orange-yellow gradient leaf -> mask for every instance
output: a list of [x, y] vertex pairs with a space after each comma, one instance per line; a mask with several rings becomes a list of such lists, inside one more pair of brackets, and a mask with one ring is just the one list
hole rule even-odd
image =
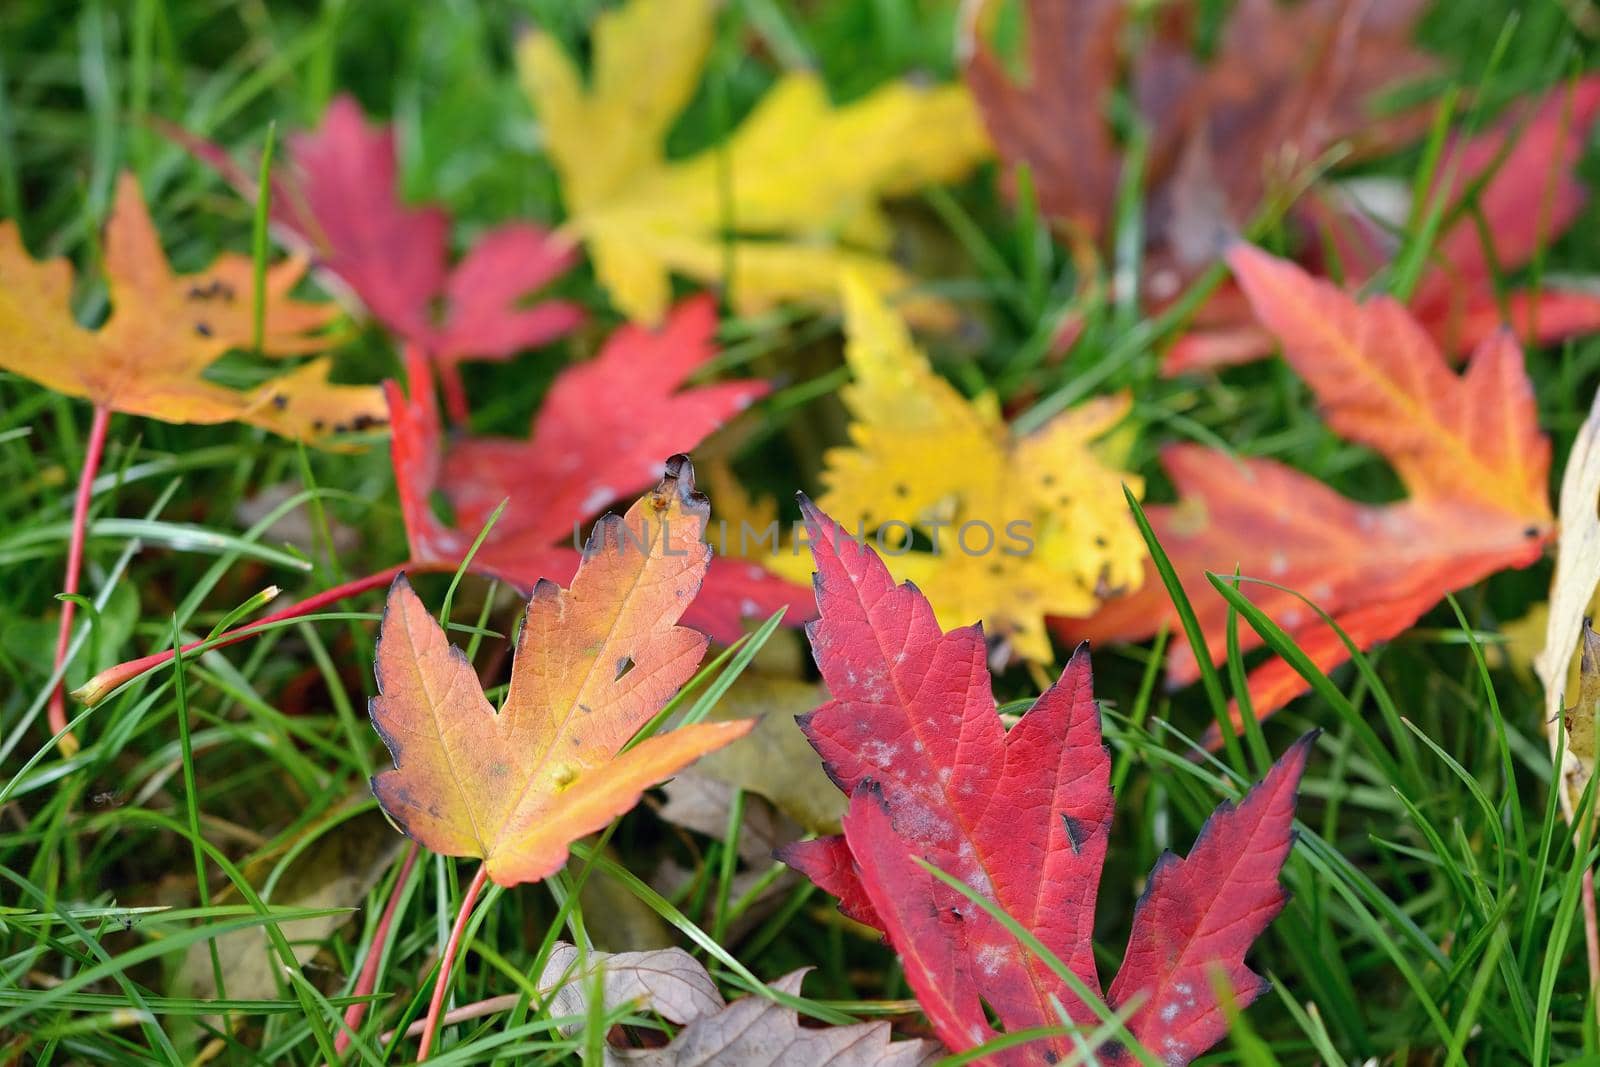
[[[253, 345], [254, 317], [253, 263], [249, 257], [228, 253], [200, 273], [177, 275], [168, 264], [134, 176], [122, 175], [106, 231], [104, 264], [112, 310], [100, 329], [86, 329], [74, 319], [70, 301], [74, 277], [65, 260], [36, 261], [28, 255], [15, 222], [0, 222], [0, 366], [56, 391], [122, 412], [177, 423], [247, 422], [289, 437], [310, 441], [386, 423], [386, 406], [378, 388], [329, 383], [327, 360], [314, 360], [250, 390], [233, 389], [208, 379], [204, 373], [224, 352]], [[269, 355], [301, 355], [327, 346], [324, 328], [339, 313], [334, 305], [301, 302], [290, 297], [306, 266], [291, 259], [266, 271], [262, 351]]]
[[703, 539], [709, 504], [694, 488], [693, 470], [685, 456], [669, 461], [663, 481], [621, 517], [607, 515], [597, 524], [570, 589], [542, 579], [534, 588], [517, 642], [509, 694], [498, 712], [490, 705], [466, 657], [452, 645], [402, 575], [391, 589], [378, 644], [376, 666], [379, 694], [370, 704], [371, 718], [394, 757], [395, 767], [374, 777], [373, 789], [385, 811], [415, 840], [439, 854], [482, 857], [492, 880], [505, 887], [541, 879], [562, 867], [572, 840], [599, 829], [636, 804], [643, 790], [666, 779], [695, 759], [747, 733], [751, 721], [692, 725], [650, 738], [623, 753], [623, 748], [695, 672], [706, 646], [706, 636], [676, 624], [700, 587], [711, 555]]
[[[1284, 358], [1309, 386], [1331, 430], [1380, 454], [1396, 471], [1408, 497], [1395, 503], [1371, 504], [1352, 501], [1310, 476], [1268, 458], [1241, 458], [1193, 444], [1166, 448], [1162, 463], [1180, 497], [1177, 504], [1149, 509], [1150, 519], [1196, 610], [1213, 660], [1225, 659], [1228, 606], [1210, 587], [1205, 572], [1267, 580], [1279, 587], [1246, 582], [1241, 589], [1294, 638], [1308, 657], [1325, 671], [1347, 659], [1346, 645], [1296, 593], [1327, 612], [1362, 649], [1400, 634], [1447, 594], [1504, 569], [1537, 561], [1555, 529], [1548, 498], [1549, 440], [1539, 431], [1535, 400], [1518, 345], [1506, 331], [1490, 336], [1475, 350], [1462, 374], [1450, 368], [1436, 343], [1400, 303], [1383, 295], [1361, 304], [1332, 284], [1314, 279], [1294, 265], [1242, 244], [1228, 255], [1233, 271], [1259, 319], [1281, 342]], [[1060, 625], [1064, 637], [1140, 638], [1178, 621], [1160, 582], [1149, 578], [1138, 594], [1110, 604], [1089, 621]], [[1255, 714], [1268, 715], [1307, 688], [1301, 676], [1274, 658], [1249, 675]], [[1178, 639], [1168, 659], [1169, 677], [1177, 684], [1199, 676], [1194, 649]], [[1261, 644], [1255, 633], [1240, 628], [1246, 649]]]

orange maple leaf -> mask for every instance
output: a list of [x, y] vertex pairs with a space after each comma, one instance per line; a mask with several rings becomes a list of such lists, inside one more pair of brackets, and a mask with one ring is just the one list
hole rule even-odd
[[[1538, 429], [1535, 400], [1517, 343], [1506, 330], [1491, 335], [1471, 354], [1464, 375], [1452, 371], [1436, 343], [1403, 305], [1384, 295], [1360, 304], [1339, 288], [1252, 247], [1238, 244], [1227, 257], [1258, 318], [1281, 342], [1285, 358], [1311, 387], [1330, 427], [1344, 438], [1370, 447], [1390, 461], [1409, 495], [1403, 502], [1376, 505], [1354, 502], [1305, 474], [1269, 459], [1241, 459], [1199, 445], [1170, 446], [1161, 459], [1180, 496], [1178, 504], [1149, 509], [1149, 517], [1191, 600], [1215, 661], [1225, 659], [1228, 604], [1209, 587], [1205, 572], [1264, 579], [1303, 594], [1332, 617], [1362, 649], [1398, 635], [1444, 596], [1504, 568], [1526, 566], [1538, 559], [1555, 528], [1548, 498], [1549, 441]], [[1292, 592], [1248, 582], [1242, 589], [1324, 671], [1348, 658], [1344, 642]], [[1092, 619], [1057, 627], [1068, 636], [1136, 640], [1177, 619], [1161, 583], [1152, 572], [1141, 592], [1109, 605]], [[1249, 674], [1249, 690], [1257, 717], [1269, 715], [1308, 687], [1285, 662], [1273, 659]], [[1185, 685], [1200, 674], [1193, 648], [1180, 639], [1168, 655], [1169, 679]], [[1246, 649], [1260, 645], [1258, 635], [1240, 633]]]
[[569, 590], [543, 579], [533, 589], [516, 647], [509, 693], [498, 713], [490, 706], [466, 658], [452, 646], [402, 575], [391, 588], [375, 659], [379, 693], [370, 703], [372, 721], [395, 758], [395, 768], [373, 777], [372, 788], [384, 810], [417, 842], [444, 855], [482, 857], [489, 877], [502, 887], [542, 879], [564, 864], [570, 841], [598, 829], [636, 804], [642, 792], [703, 755], [749, 732], [753, 720], [689, 725], [621, 750], [694, 673], [708, 643], [705, 635], [675, 624], [701, 585], [711, 556], [703, 535], [710, 504], [698, 493], [687, 456], [670, 459], [663, 481], [620, 518], [611, 513], [598, 521]]
[[[102, 408], [179, 423], [216, 423], [239, 420], [304, 441], [386, 423], [385, 399], [377, 387], [337, 385], [327, 381], [328, 360], [314, 360], [251, 390], [232, 389], [204, 378], [204, 371], [227, 351], [253, 344], [253, 260], [243, 255], [225, 254], [201, 273], [178, 275], [169, 266], [135, 178], [125, 174], [119, 180], [105, 241], [105, 269], [112, 311], [101, 329], [86, 329], [74, 319], [70, 303], [73, 274], [65, 260], [34, 261], [27, 253], [15, 222], [0, 222], [0, 367]], [[320, 332], [339, 313], [335, 305], [300, 302], [289, 295], [306, 271], [303, 261], [287, 260], [266, 271], [262, 352], [280, 355], [300, 354], [326, 347], [329, 339]]]

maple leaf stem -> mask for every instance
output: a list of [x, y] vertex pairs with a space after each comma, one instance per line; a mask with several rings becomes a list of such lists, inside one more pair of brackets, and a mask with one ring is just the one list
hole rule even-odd
[[[413, 842], [408, 846], [390, 896], [373, 934], [371, 945], [361, 971], [352, 990], [352, 997], [366, 997], [374, 991], [388, 938], [388, 933], [397, 912], [398, 905], [420, 853], [420, 847]], [[364, 1000], [348, 1007], [343, 1019], [344, 1025], [334, 1042], [334, 1051], [342, 1056], [351, 1044], [353, 1032], [360, 1027], [370, 1002]]]
[[487, 862], [480, 864], [474, 878], [465, 891], [457, 916], [439, 963], [439, 970], [426, 1018], [417, 1059], [419, 1063], [427, 1059], [436, 1035], [450, 983], [454, 960], [476, 901], [487, 879]]
[[452, 424], [464, 427], [470, 422], [470, 406], [466, 395], [459, 364], [455, 361], [430, 356], [436, 367], [445, 403], [445, 409]]
[[[500, 995], [460, 1006], [444, 1014], [443, 1025], [450, 1025], [512, 1010], [524, 1000], [524, 994], [519, 993]], [[428, 1020], [420, 1019], [412, 1022], [405, 1031], [405, 1037], [416, 1037], [424, 1031]], [[380, 1042], [386, 1044], [394, 1038], [397, 1030], [390, 1030], [380, 1035]]]
[[1591, 997], [1600, 1011], [1600, 923], [1597, 918], [1594, 869], [1586, 869], [1583, 876], [1581, 889], [1585, 928], [1585, 937]]
[[[216, 635], [190, 642], [180, 649], [185, 654], [198, 650], [224, 647], [250, 638], [284, 621], [312, 614], [343, 599], [386, 586], [401, 572], [439, 569], [426, 564], [408, 561], [332, 587], [254, 621]], [[87, 706], [93, 706], [118, 687], [172, 660], [175, 651], [169, 648], [164, 651], [118, 664], [99, 673], [71, 694]], [[54, 714], [52, 710], [52, 725], [56, 730]], [[65, 726], [64, 709], [61, 725]]]
[[[93, 484], [103, 456], [111, 412], [106, 405], [97, 405], [94, 410], [75, 499], [63, 591], [69, 597], [77, 593], [78, 589]], [[62, 733], [67, 727], [64, 680], [62, 676], [57, 681], [50, 697], [47, 721], [52, 734], [60, 734], [59, 749], [68, 758], [77, 752], [80, 744], [72, 733]], [[58, 638], [53, 665], [55, 672], [60, 672], [67, 657], [76, 605], [71, 598], [62, 601]]]

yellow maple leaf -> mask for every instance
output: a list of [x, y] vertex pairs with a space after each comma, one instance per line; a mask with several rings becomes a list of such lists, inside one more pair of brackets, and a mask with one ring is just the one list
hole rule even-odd
[[[632, 0], [594, 23], [590, 84], [551, 35], [535, 32], [522, 39], [517, 52], [523, 82], [543, 121], [545, 146], [558, 172], [571, 219], [569, 230], [585, 240], [596, 272], [618, 307], [634, 321], [658, 322], [670, 302], [670, 273], [729, 284], [731, 301], [741, 313], [756, 313], [786, 299], [831, 303], [843, 268], [852, 269], [883, 292], [900, 293], [913, 280], [885, 257], [892, 236], [878, 201], [962, 176], [992, 151], [970, 97], [960, 84], [926, 88], [895, 82], [843, 107], [834, 107], [815, 74], [786, 73], [725, 143], [687, 159], [667, 161], [662, 148], [666, 132], [693, 93], [712, 42], [716, 4], [711, 0]], [[949, 305], [927, 297], [906, 299], [902, 307], [915, 321], [949, 321]]]
[[827, 452], [820, 507], [853, 532], [873, 534], [894, 576], [912, 580], [928, 596], [943, 627], [983, 619], [991, 635], [1006, 639], [1016, 656], [1038, 663], [1051, 659], [1045, 616], [1087, 616], [1107, 594], [1140, 585], [1145, 552], [1120, 490], [1124, 483], [1140, 495], [1142, 480], [1105, 464], [1093, 444], [1121, 421], [1132, 406], [1128, 394], [1096, 398], [1055, 418], [1034, 433], [1016, 436], [1006, 424], [992, 394], [969, 401], [932, 369], [900, 320], [861, 279], [847, 277], [844, 287], [848, 363], [855, 379], [841, 393], [851, 414], [850, 443]]
[[[253, 263], [249, 257], [229, 253], [198, 274], [176, 275], [168, 264], [134, 176], [121, 176], [105, 239], [105, 268], [112, 311], [101, 329], [86, 329], [74, 319], [70, 304], [72, 269], [64, 259], [36, 261], [28, 255], [15, 222], [0, 222], [0, 366], [53, 390], [116, 411], [178, 423], [247, 422], [290, 437], [312, 440], [337, 432], [383, 425], [387, 417], [382, 393], [377, 387], [336, 385], [327, 381], [328, 360], [314, 360], [251, 390], [236, 390], [206, 379], [203, 372], [228, 350], [248, 346], [253, 340]], [[305, 262], [288, 260], [267, 270], [262, 352], [277, 355], [302, 354], [326, 346], [328, 339], [319, 332], [339, 313], [335, 305], [300, 302], [288, 295], [304, 274]]]

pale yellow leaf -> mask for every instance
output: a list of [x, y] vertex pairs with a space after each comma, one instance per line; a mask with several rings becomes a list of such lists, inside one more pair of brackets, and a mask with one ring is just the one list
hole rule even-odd
[[[1567, 701], [1578, 696], [1567, 683], [1585, 628], [1585, 618], [1600, 582], [1600, 443], [1600, 393], [1596, 394], [1565, 465], [1559, 500], [1559, 535], [1544, 648], [1535, 659], [1535, 669], [1545, 687], [1545, 718], [1553, 758], [1558, 747]], [[1572, 728], [1562, 770], [1561, 804], [1569, 820], [1594, 767], [1594, 706], [1578, 701], [1576, 713], [1586, 718], [1582, 729]]]

